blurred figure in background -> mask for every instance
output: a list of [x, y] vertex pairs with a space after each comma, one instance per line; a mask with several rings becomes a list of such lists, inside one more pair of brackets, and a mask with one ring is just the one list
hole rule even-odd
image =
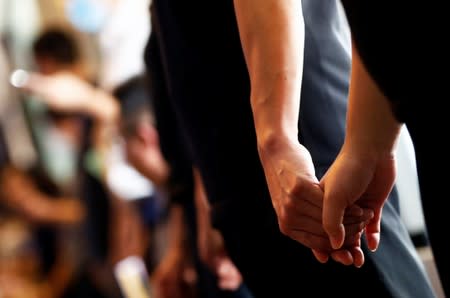
[[[1, 273], [0, 292], [7, 297], [60, 297], [70, 284], [75, 262], [66, 246], [67, 242], [62, 230], [70, 230], [82, 222], [84, 215], [84, 209], [80, 202], [72, 197], [56, 192], [56, 187], [44, 179], [38, 180], [32, 169], [27, 170], [18, 167], [10, 158], [10, 146], [3, 133], [4, 126], [0, 124], [0, 218], [2, 222], [0, 230], [2, 251], [0, 263]], [[6, 92], [0, 99], [1, 103], [6, 103], [13, 94]], [[6, 61], [1, 60], [2, 71], [8, 71]], [[1, 89], [5, 91], [10, 90], [8, 85]], [[3, 109], [0, 117], [3, 117]]]
[[[184, 148], [174, 148], [169, 145], [173, 151], [165, 156], [161, 150], [158, 133], [156, 129], [152, 103], [149, 99], [149, 87], [145, 77], [137, 76], [118, 86], [114, 91], [112, 96], [103, 90], [90, 87], [76, 76], [68, 74], [60, 74], [48, 76], [32, 73], [29, 81], [24, 87], [36, 94], [40, 94], [43, 101], [61, 109], [91, 110], [90, 101], [84, 99], [102, 95], [104, 97], [103, 106], [106, 110], [115, 101], [120, 102], [120, 135], [123, 139], [127, 161], [151, 182], [154, 188], [152, 198], [143, 199], [135, 196], [130, 204], [121, 200], [113, 200], [118, 207], [113, 209], [118, 212], [114, 217], [114, 241], [119, 245], [112, 245], [114, 253], [112, 264], [131, 255], [146, 257], [148, 269], [152, 274], [155, 287], [164, 289], [163, 297], [174, 297], [200, 294], [200, 297], [235, 297], [233, 291], [227, 290], [223, 292], [230, 296], [219, 296], [217, 281], [200, 261], [196, 239], [197, 235], [196, 206], [194, 202], [194, 183], [191, 163], [180, 162], [184, 158], [176, 153]], [[103, 177], [111, 192], [117, 194], [121, 193], [114, 177], [114, 162], [106, 162]], [[167, 242], [154, 238], [154, 227], [162, 221], [167, 224]], [[70, 86], [74, 92], [67, 93], [58, 97], [54, 90], [61, 90], [65, 86]], [[164, 212], [167, 196], [171, 200], [166, 223]], [[150, 235], [149, 248], [142, 250], [145, 245], [141, 241]], [[242, 281], [241, 277], [237, 274], [237, 284], [233, 287], [239, 287]], [[128, 217], [119, 217], [119, 213], [128, 213]], [[117, 146], [118, 141], [110, 141], [110, 145]], [[142, 230], [141, 220], [148, 224]], [[111, 156], [107, 154], [103, 157], [111, 161]], [[124, 180], [136, 186], [135, 181]], [[205, 225], [199, 224], [197, 227], [205, 229]], [[200, 212], [209, 212], [204, 207]], [[228, 272], [224, 272], [223, 277], [229, 276]], [[165, 158], [167, 155], [170, 160], [168, 164]], [[161, 257], [161, 249], [166, 250]], [[117, 131], [112, 133], [117, 138]], [[125, 195], [129, 200], [132, 196]], [[121, 160], [122, 166], [126, 164]], [[211, 234], [206, 232], [207, 237]]]
[[0, 297], [9, 298], [53, 298], [50, 286], [42, 276], [39, 251], [32, 232], [32, 228], [23, 220], [7, 214], [0, 212]]
[[[99, 131], [98, 119], [109, 121], [110, 117], [114, 118], [114, 111], [102, 110], [100, 115], [90, 113], [92, 109], [88, 110], [78, 110], [76, 106], [62, 111], [56, 102], [46, 102], [46, 114], [48, 121], [41, 134], [44, 138], [38, 140], [42, 157], [42, 163], [35, 166], [34, 171], [36, 179], [41, 181], [46, 180], [56, 184], [57, 191], [63, 194], [68, 194], [79, 199], [86, 209], [86, 219], [74, 232], [63, 231], [68, 245], [63, 251], [73, 253], [72, 258], [76, 264], [72, 276], [72, 295], [78, 296], [109, 297], [119, 297], [119, 291], [106, 260], [109, 244], [108, 240], [110, 213], [110, 204], [107, 191], [101, 180], [101, 171], [98, 165], [98, 153], [95, 147], [96, 136]], [[94, 83], [94, 79], [89, 76], [80, 48], [74, 33], [62, 28], [55, 27], [44, 30], [36, 39], [33, 45], [33, 51], [37, 72], [47, 75], [73, 75], [86, 83], [85, 88], [90, 88]], [[55, 99], [67, 93], [77, 93], [71, 86], [65, 86], [55, 92]], [[101, 105], [102, 97], [98, 98], [85, 98], [95, 106]], [[47, 87], [47, 82], [42, 82], [37, 79], [32, 81]], [[39, 99], [44, 94], [34, 93], [35, 98]]]
[[[29, 79], [23, 87], [48, 106], [52, 119], [56, 120], [56, 126], [61, 128], [70, 135], [69, 139], [79, 140], [79, 137], [85, 138], [79, 156], [80, 178], [75, 186], [85, 192], [80, 195], [87, 206], [89, 243], [95, 244], [88, 250], [94, 255], [88, 258], [88, 264], [103, 263], [107, 272], [106, 276], [111, 275], [113, 265], [128, 256], [145, 256], [148, 251], [150, 229], [158, 219], [159, 214], [164, 206], [164, 195], [158, 193], [151, 180], [143, 180], [124, 160], [122, 146], [117, 128], [120, 108], [116, 99], [107, 92], [90, 83], [81, 75], [77, 75], [77, 70], [84, 69], [73, 64], [55, 63], [47, 58], [43, 59], [41, 53], [50, 51], [55, 47], [47, 47], [54, 42], [55, 35], [61, 36], [63, 32], [52, 30], [44, 35], [46, 41], [53, 40], [52, 42], [40, 42], [46, 46], [35, 46], [36, 62], [43, 62], [45, 73], [31, 72]], [[77, 125], [61, 124], [61, 118], [71, 122], [81, 115], [89, 126], [84, 135], [78, 135]], [[151, 174], [150, 178], [156, 180], [156, 186], [163, 179]], [[100, 282], [105, 288], [110, 287], [106, 278]], [[134, 89], [123, 86], [122, 90], [128, 93]], [[74, 72], [68, 70], [67, 65], [73, 66]], [[106, 221], [101, 215], [106, 214]], [[86, 167], [87, 161], [92, 163]], [[64, 51], [58, 52], [63, 56]]]

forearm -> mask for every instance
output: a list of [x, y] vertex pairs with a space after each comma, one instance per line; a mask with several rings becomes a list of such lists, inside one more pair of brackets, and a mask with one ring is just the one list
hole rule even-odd
[[298, 136], [298, 123], [301, 85], [303, 68], [304, 27], [301, 3], [299, 0], [234, 0], [241, 40], [250, 77], [251, 85], [251, 103], [259, 147], [264, 147], [271, 144], [275, 139], [284, 138], [297, 141]]
[[92, 117], [97, 121], [109, 123], [117, 121], [120, 114], [120, 108], [119, 104], [115, 98], [107, 92], [90, 84], [89, 82], [69, 72], [62, 72], [51, 75], [45, 75], [38, 73], [30, 72], [28, 78], [21, 86], [22, 89], [29, 91], [38, 96], [46, 104], [50, 107], [58, 111], [69, 112], [83, 113]]
[[119, 104], [116, 99], [106, 92], [100, 89], [92, 89], [92, 98], [89, 99], [84, 107], [85, 113], [94, 117], [98, 121], [105, 123], [114, 123], [118, 120], [120, 113], [120, 108]]
[[206, 196], [202, 179], [200, 173], [195, 167], [193, 171], [194, 181], [194, 197], [196, 212], [197, 231], [199, 236], [207, 236], [208, 232], [205, 232], [213, 228], [212, 227], [210, 219], [210, 206]]
[[183, 207], [177, 203], [173, 203], [170, 208], [170, 212], [167, 225], [168, 225], [169, 234], [168, 245], [167, 251], [168, 255], [178, 255], [183, 252], [186, 248], [186, 238], [185, 221]]
[[364, 156], [371, 159], [388, 158], [393, 156], [396, 143], [400, 130], [401, 125], [395, 118], [390, 104], [369, 74], [365, 68], [356, 49], [353, 47], [352, 62], [352, 71], [350, 87], [347, 119], [346, 138], [344, 148], [348, 148], [360, 156]]

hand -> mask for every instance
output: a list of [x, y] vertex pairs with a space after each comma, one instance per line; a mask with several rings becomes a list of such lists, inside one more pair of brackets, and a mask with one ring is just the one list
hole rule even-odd
[[158, 186], [163, 186], [167, 181], [169, 174], [169, 167], [161, 151], [158, 134], [155, 127], [150, 124], [142, 123], [136, 129], [134, 134], [126, 136], [125, 151], [128, 162], [144, 176]]
[[243, 281], [241, 274], [227, 253], [224, 245], [223, 238], [220, 232], [210, 227], [206, 232], [199, 231], [198, 238], [198, 248], [200, 257], [202, 261], [216, 276], [218, 281], [218, 285], [220, 289], [230, 291], [237, 290]]
[[324, 195], [323, 218], [324, 228], [327, 232], [333, 247], [337, 249], [341, 247], [348, 232], [342, 226], [344, 214], [349, 206], [356, 204], [364, 208], [368, 208], [374, 211], [374, 216], [369, 222], [365, 230], [368, 247], [373, 251], [377, 249], [380, 239], [380, 229], [382, 209], [385, 202], [393, 186], [396, 174], [395, 164], [395, 160], [393, 156], [389, 156], [381, 159], [373, 159], [348, 149], [344, 145], [343, 149], [333, 164], [321, 181], [321, 185], [324, 190]]
[[155, 296], [162, 298], [185, 298], [194, 297], [196, 277], [195, 269], [185, 259], [182, 253], [169, 253], [161, 260], [151, 277], [151, 283], [154, 287]]
[[85, 218], [85, 209], [82, 203], [78, 199], [59, 197], [57, 198], [48, 196], [39, 190], [32, 179], [28, 174], [13, 167], [7, 167], [3, 170], [2, 179], [2, 183], [0, 190], [6, 194], [3, 199], [6, 204], [15, 210], [20, 212], [29, 219], [41, 223], [50, 223], [60, 225], [77, 225]]
[[213, 228], [210, 219], [210, 207], [204, 187], [202, 178], [198, 169], [194, 167], [193, 171], [195, 186], [195, 193], [194, 191], [197, 222], [197, 241], [199, 256], [202, 261], [211, 271], [217, 277], [219, 289], [232, 291], [237, 290], [242, 283], [242, 278], [241, 274], [229, 256], [225, 247], [223, 238], [219, 231]]
[[343, 248], [339, 251], [334, 251], [322, 224], [322, 215], [323, 193], [316, 177], [312, 159], [306, 148], [297, 142], [291, 142], [285, 140], [272, 143], [265, 147], [260, 148], [260, 154], [273, 204], [278, 217], [279, 226], [282, 233], [312, 249], [317, 259], [322, 262], [326, 262], [330, 256], [337, 261], [347, 265], [354, 264], [359, 267], [364, 261], [364, 257], [359, 247], [361, 234], [367, 221], [373, 216], [372, 212], [367, 212], [356, 206], [347, 209], [344, 222], [346, 237]]

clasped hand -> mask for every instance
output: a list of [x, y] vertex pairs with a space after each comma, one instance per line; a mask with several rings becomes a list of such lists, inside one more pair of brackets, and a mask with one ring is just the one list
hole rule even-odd
[[361, 249], [361, 237], [367, 225], [371, 223], [374, 217], [374, 212], [369, 208], [361, 208], [355, 204], [349, 204], [345, 209], [342, 219], [342, 232], [339, 245], [334, 248], [323, 225], [323, 212], [324, 194], [322, 186], [316, 177], [311, 156], [306, 148], [297, 142], [290, 142], [283, 139], [283, 143], [273, 143], [268, 147], [259, 148], [259, 152], [271, 197], [273, 206], [277, 214], [280, 231], [287, 236], [310, 248], [317, 260], [323, 263], [327, 262], [330, 257], [336, 261], [346, 265], [362, 266], [364, 262], [364, 255]]

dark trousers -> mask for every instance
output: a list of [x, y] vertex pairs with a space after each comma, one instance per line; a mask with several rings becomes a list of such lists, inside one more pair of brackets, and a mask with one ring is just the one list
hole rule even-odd
[[264, 209], [256, 204], [251, 208], [234, 208], [225, 215], [221, 215], [221, 220], [217, 224], [223, 234], [229, 253], [242, 272], [246, 284], [255, 297], [281, 297], [285, 298], [296, 297], [328, 297], [332, 292], [334, 297], [391, 297], [370, 259], [366, 263], [362, 268], [358, 269], [352, 266], [347, 267], [331, 261], [327, 264], [320, 264], [313, 256], [310, 250], [280, 233], [273, 210], [268, 203]]
[[[439, 128], [443, 129], [443, 123], [438, 124], [432, 117], [426, 120], [422, 121], [407, 121], [406, 124], [409, 131], [415, 148], [417, 167], [423, 210], [428, 236], [432, 249], [442, 286], [447, 296], [450, 295], [450, 242], [447, 238], [449, 213], [447, 208], [442, 205], [449, 197], [446, 187], [448, 183], [448, 174], [443, 171], [448, 170], [448, 153], [444, 144], [445, 137], [431, 137], [430, 132]], [[423, 109], [420, 114], [423, 115]]]

